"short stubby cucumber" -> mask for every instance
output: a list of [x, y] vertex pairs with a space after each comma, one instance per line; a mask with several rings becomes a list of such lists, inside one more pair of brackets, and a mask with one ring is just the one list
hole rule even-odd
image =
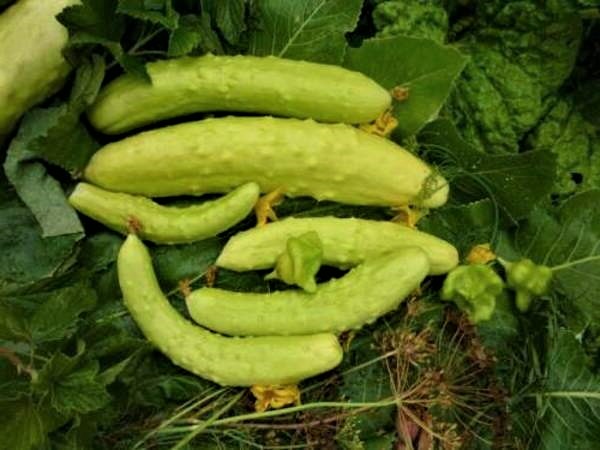
[[343, 353], [336, 337], [331, 334], [316, 334], [304, 336], [285, 337], [229, 338], [214, 334], [189, 322], [173, 308], [161, 290], [156, 278], [149, 253], [141, 240], [134, 235], [129, 235], [120, 249], [117, 262], [119, 282], [126, 307], [148, 340], [177, 365], [198, 375], [222, 385], [245, 386], [256, 384], [290, 384], [332, 369], [340, 363]]
[[22, 114], [30, 108], [54, 93], [61, 87], [71, 69], [70, 65], [61, 54], [68, 40], [68, 32], [55, 18], [64, 8], [79, 3], [79, 0], [19, 0], [0, 15], [0, 144], [4, 141]]
[[395, 309], [406, 296], [418, 287], [430, 270], [427, 255], [417, 247], [409, 247], [368, 260], [342, 277], [319, 285], [314, 294], [299, 290], [287, 290], [268, 293], [249, 293], [235, 292], [214, 288], [203, 288], [192, 292], [185, 300], [192, 319], [204, 326], [221, 333], [236, 336], [296, 335], [324, 332], [338, 333], [351, 329], [356, 329]]
[[245, 218], [252, 210], [259, 196], [259, 186], [255, 183], [248, 183], [239, 187], [221, 198], [196, 205], [180, 207], [168, 207], [160, 205], [145, 197], [108, 191], [86, 183], [79, 183], [69, 198], [69, 203], [78, 211], [102, 223], [113, 230], [126, 234], [134, 229], [137, 235], [144, 239], [161, 244], [172, 244], [187, 243], [212, 237], [230, 228]]
[[188, 57], [153, 62], [146, 65], [152, 84], [132, 75], [124, 75], [113, 81], [102, 90], [88, 114], [90, 121], [94, 127], [107, 134], [116, 134], [164, 119], [186, 115], [191, 113], [211, 111], [230, 111], [251, 112], [289, 117], [308, 118], [328, 122], [362, 123], [372, 121], [390, 106], [391, 96], [386, 90], [365, 75], [337, 66], [278, 58], [273, 56], [260, 57], [252, 56], [215, 56], [211, 54], [199, 57]]
[[447, 182], [417, 157], [390, 141], [344, 124], [322, 124], [309, 120], [287, 119], [267, 117], [228, 117], [187, 123], [141, 133], [107, 145], [93, 155], [84, 173], [87, 180], [106, 189], [155, 197], [226, 192], [242, 184], [253, 181], [258, 183], [263, 193], [282, 188], [288, 196], [312, 196], [319, 200], [330, 200], [352, 204], [395, 206], [417, 203], [425, 207], [436, 207], [446, 203], [448, 192]]
[[231, 237], [223, 249], [216, 263], [220, 267], [236, 271], [260, 270], [274, 267], [279, 256], [285, 250], [288, 239], [312, 231], [317, 233], [321, 241], [323, 251], [322, 264], [343, 268], [352, 267], [380, 254], [410, 246], [420, 247], [427, 255], [430, 262], [430, 274], [442, 274], [448, 272], [458, 265], [458, 252], [453, 245], [437, 237], [397, 223], [353, 218], [320, 217], [308, 218], [295, 218], [291, 217], [256, 228], [241, 232]]

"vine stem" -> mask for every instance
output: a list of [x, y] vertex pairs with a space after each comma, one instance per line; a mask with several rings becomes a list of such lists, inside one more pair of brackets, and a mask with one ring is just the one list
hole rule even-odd
[[[249, 420], [280, 416], [303, 411], [325, 408], [335, 408], [358, 409], [364, 410], [396, 405], [401, 405], [402, 401], [397, 397], [393, 397], [376, 402], [357, 402], [353, 403], [347, 402], [317, 402], [286, 408], [258, 413], [249, 413], [225, 418], [212, 421], [209, 425], [214, 427], [234, 424]], [[203, 430], [207, 428], [206, 423], [203, 422], [196, 425], [179, 427], [175, 427], [159, 432], [162, 434], [169, 434], [189, 432], [193, 432], [199, 428]]]

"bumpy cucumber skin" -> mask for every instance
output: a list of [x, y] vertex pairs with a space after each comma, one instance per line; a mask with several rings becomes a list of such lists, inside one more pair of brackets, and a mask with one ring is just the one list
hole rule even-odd
[[217, 266], [236, 271], [260, 270], [274, 267], [278, 257], [285, 249], [287, 240], [291, 237], [298, 236], [310, 231], [316, 231], [322, 243], [323, 251], [323, 264], [343, 268], [347, 268], [360, 264], [366, 260], [389, 251], [399, 250], [408, 246], [420, 247], [428, 256], [430, 263], [430, 274], [434, 275], [448, 272], [458, 265], [458, 252], [453, 245], [432, 235], [396, 223], [352, 218], [316, 217], [314, 218], [288, 218], [256, 228], [241, 232], [231, 237], [223, 249], [216, 263]]
[[54, 17], [66, 7], [80, 2], [76, 0], [20, 0], [0, 14], [0, 144], [4, 141], [21, 115], [31, 107], [53, 94], [61, 87], [71, 69], [61, 52], [68, 40], [68, 32]]
[[175, 364], [200, 376], [225, 386], [247, 386], [255, 384], [290, 384], [334, 368], [342, 359], [342, 350], [335, 336], [331, 334], [319, 334], [289, 337], [229, 338], [212, 333], [189, 322], [174, 309], [161, 291], [154, 273], [150, 256], [142, 241], [130, 234], [121, 247], [117, 260], [119, 281], [126, 307], [146, 337], [150, 341]]
[[387, 91], [365, 75], [337, 66], [283, 59], [272, 56], [263, 57], [247, 56], [222, 56], [207, 55], [200, 57], [188, 57], [154, 62], [146, 65], [153, 84], [130, 75], [123, 75], [106, 86], [90, 109], [88, 115], [93, 126], [106, 134], [117, 134], [164, 119], [203, 111], [231, 111], [252, 112], [289, 117], [308, 118], [328, 122], [362, 123], [372, 121], [390, 106], [391, 96]]
[[[242, 184], [253, 181], [259, 184], [263, 193], [283, 187], [288, 196], [312, 196], [319, 200], [331, 200], [352, 204], [395, 206], [416, 202], [426, 207], [436, 207], [446, 203], [448, 192], [447, 182], [440, 175], [435, 178], [427, 164], [406, 150], [386, 139], [372, 135], [346, 124], [322, 124], [310, 120], [284, 119], [268, 117], [229, 117], [186, 123], [141, 133], [103, 147], [93, 156], [83, 174], [87, 180], [106, 189], [155, 197], [218, 192], [226, 192]], [[423, 189], [431, 190], [432, 178], [438, 189], [422, 200]]]
[[255, 183], [246, 183], [223, 197], [197, 205], [182, 207], [167, 207], [160, 205], [145, 197], [107, 191], [87, 183], [79, 183], [69, 198], [69, 203], [78, 211], [102, 223], [113, 230], [127, 234], [131, 225], [139, 227], [137, 234], [142, 238], [160, 244], [176, 244], [187, 243], [215, 236], [243, 220], [252, 210], [259, 196], [259, 186]]
[[195, 321], [208, 328], [225, 334], [239, 336], [298, 335], [323, 332], [339, 333], [351, 329], [357, 329], [396, 308], [409, 293], [418, 287], [429, 271], [429, 263], [426, 254], [416, 247], [410, 247], [368, 260], [341, 278], [319, 285], [316, 292], [312, 294], [299, 290], [279, 291], [265, 294], [233, 292], [215, 288], [203, 288], [192, 292], [186, 299], [189, 313]]

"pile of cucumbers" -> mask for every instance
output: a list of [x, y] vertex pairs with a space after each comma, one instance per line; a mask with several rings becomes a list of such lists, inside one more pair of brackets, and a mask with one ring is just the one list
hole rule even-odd
[[[152, 84], [126, 74], [106, 85], [88, 112], [90, 123], [104, 134], [121, 134], [162, 120], [201, 112], [230, 111], [259, 114], [205, 119], [144, 131], [104, 146], [92, 157], [69, 200], [78, 211], [128, 236], [118, 255], [118, 274], [125, 304], [146, 337], [178, 366], [222, 385], [290, 384], [329, 370], [339, 364], [343, 355], [336, 334], [363, 326], [393, 309], [430, 274], [444, 274], [458, 264], [457, 250], [441, 239], [400, 224], [352, 218], [288, 218], [242, 232], [229, 239], [215, 265], [237, 271], [287, 268], [295, 271], [304, 237], [309, 236], [315, 243], [313, 273], [323, 264], [351, 270], [343, 277], [321, 284], [297, 283], [306, 289], [293, 289], [263, 294], [234, 292], [208, 287], [190, 292], [185, 298], [190, 315], [200, 326], [191, 323], [174, 309], [159, 287], [148, 251], [140, 239], [162, 244], [186, 243], [214, 236], [238, 223], [252, 211], [261, 193], [280, 190], [290, 197], [303, 196], [358, 205], [439, 207], [447, 201], [448, 183], [419, 158], [389, 140], [363, 131], [354, 125], [371, 122], [391, 107], [391, 95], [365, 75], [334, 66], [267, 57], [206, 55], [201, 57], [166, 60], [147, 64]], [[224, 193], [219, 199], [179, 208], [159, 205], [150, 198]]]

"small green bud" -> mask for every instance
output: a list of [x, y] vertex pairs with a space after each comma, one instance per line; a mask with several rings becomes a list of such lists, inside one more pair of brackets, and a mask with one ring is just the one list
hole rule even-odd
[[516, 291], [516, 306], [520, 311], [525, 312], [530, 308], [533, 298], [546, 294], [549, 289], [552, 277], [552, 270], [547, 266], [535, 264], [531, 259], [522, 259], [514, 262], [501, 261], [506, 270], [507, 280], [507, 285]]
[[314, 293], [317, 288], [315, 276], [321, 265], [322, 257], [323, 253], [321, 240], [316, 232], [312, 231], [296, 237], [292, 237], [288, 239], [285, 251], [278, 257], [275, 269], [273, 272], [266, 276], [266, 279], [279, 279], [290, 285], [297, 285], [308, 292]]
[[455, 302], [458, 307], [467, 314], [470, 320], [474, 323], [489, 320], [493, 314], [495, 307], [497, 298], [501, 293], [503, 289], [504, 283], [498, 274], [489, 266], [482, 264], [475, 264], [471, 265], [462, 265], [457, 267], [448, 274], [444, 282], [441, 295], [442, 300]]

